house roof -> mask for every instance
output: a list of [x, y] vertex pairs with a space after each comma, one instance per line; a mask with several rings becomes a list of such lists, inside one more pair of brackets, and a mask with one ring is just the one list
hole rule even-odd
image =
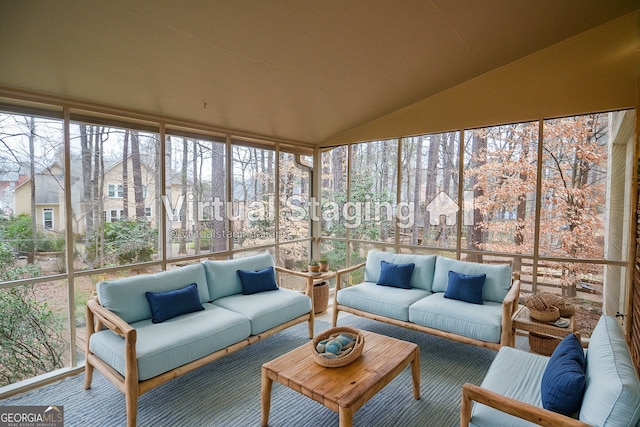
[[327, 0], [323, 1], [201, 0], [179, 1], [133, 0], [72, 0], [20, 2], [1, 0], [0, 11], [0, 87], [13, 88], [201, 123], [212, 126], [301, 143], [316, 144], [555, 44], [587, 30], [638, 9], [638, 0], [546, 0], [524, 1], [502, 0], [473, 1], [461, 0]]

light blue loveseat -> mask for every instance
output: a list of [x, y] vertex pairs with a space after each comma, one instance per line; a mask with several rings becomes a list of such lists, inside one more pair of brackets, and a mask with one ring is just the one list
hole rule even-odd
[[[542, 378], [548, 365], [555, 354], [550, 357], [527, 352], [509, 347], [501, 348], [485, 376], [481, 386], [468, 383], [463, 386], [460, 423], [461, 427], [514, 427], [540, 425], [555, 426], [632, 427], [640, 425], [640, 383], [624, 336], [615, 318], [603, 315], [593, 330], [586, 353], [585, 387], [581, 403], [576, 399], [579, 409], [574, 418], [542, 408]], [[556, 365], [567, 372], [574, 372], [569, 368], [562, 368], [566, 360]], [[564, 386], [571, 390], [576, 388], [575, 383], [570, 382]], [[553, 371], [556, 379], [562, 375], [557, 368]], [[559, 392], [560, 399], [565, 395]]]
[[[511, 319], [518, 306], [520, 284], [519, 280], [512, 281], [512, 268], [508, 265], [493, 265], [461, 261], [435, 255], [402, 254], [373, 250], [368, 252], [367, 259], [364, 263], [337, 271], [336, 290], [334, 299], [333, 326], [337, 325], [338, 313], [342, 311], [470, 344], [498, 350], [501, 346], [514, 345], [514, 332]], [[482, 288], [482, 304], [477, 304], [446, 297], [449, 271], [470, 275], [487, 274]], [[415, 264], [410, 280], [410, 288], [406, 289], [390, 286], [381, 286], [377, 284], [381, 274], [381, 262], [396, 264]], [[343, 277], [364, 266], [364, 282], [347, 287], [342, 287]]]
[[[312, 308], [312, 289], [307, 289], [306, 294], [282, 288], [250, 294], [243, 294], [243, 286], [237, 270], [257, 271], [273, 267], [275, 271], [289, 271], [274, 265], [274, 260], [268, 253], [232, 260], [209, 261], [152, 274], [145, 274], [97, 283], [97, 297], [87, 302], [87, 325], [85, 379], [85, 390], [91, 387], [93, 368], [97, 369], [125, 394], [127, 417], [129, 427], [136, 426], [138, 396], [157, 386], [298, 323], [308, 321], [309, 337], [313, 338], [314, 314]], [[197, 295], [192, 294], [199, 309], [155, 324], [152, 320], [152, 312], [146, 292], [166, 294], [167, 291], [182, 289], [186, 286], [194, 290], [192, 284], [196, 285]]]

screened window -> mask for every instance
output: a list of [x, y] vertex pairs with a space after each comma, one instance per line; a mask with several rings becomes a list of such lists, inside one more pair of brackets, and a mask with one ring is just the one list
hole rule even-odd
[[226, 146], [223, 138], [207, 138], [188, 135], [167, 135], [165, 143], [166, 176], [165, 193], [163, 200], [163, 207], [169, 231], [166, 241], [166, 250], [168, 258], [227, 250], [231, 233], [228, 233], [227, 224], [228, 206], [226, 192]]

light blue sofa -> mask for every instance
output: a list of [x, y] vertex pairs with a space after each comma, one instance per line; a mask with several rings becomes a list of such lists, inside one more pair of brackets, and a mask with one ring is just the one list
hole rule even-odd
[[586, 353], [586, 385], [581, 406], [575, 419], [543, 408], [541, 394], [541, 381], [550, 357], [534, 354], [508, 347], [502, 347], [493, 361], [480, 387], [468, 383], [463, 386], [460, 426], [489, 427], [548, 425], [610, 427], [630, 427], [640, 425], [640, 383], [624, 336], [615, 318], [602, 315], [593, 332]]
[[[145, 274], [97, 283], [97, 297], [87, 302], [87, 325], [85, 379], [85, 390], [91, 387], [93, 368], [98, 370], [125, 394], [128, 426], [136, 426], [138, 397], [156, 386], [300, 322], [308, 321], [309, 337], [313, 337], [314, 315], [312, 307], [312, 289], [307, 289], [305, 294], [283, 288], [245, 295], [237, 270], [257, 271], [271, 267], [280, 272], [289, 271], [274, 265], [274, 260], [268, 253], [232, 260], [209, 261], [152, 274]], [[192, 298], [199, 299], [198, 310], [153, 324], [150, 303], [147, 299], [146, 292], [162, 293], [183, 288], [196, 283], [197, 295], [191, 294]]]
[[[507, 265], [493, 265], [461, 261], [434, 255], [400, 254], [376, 250], [368, 251], [367, 260], [363, 263], [337, 271], [336, 290], [334, 300], [333, 325], [336, 326], [340, 311], [428, 333], [466, 343], [498, 350], [501, 346], [514, 344], [514, 332], [511, 321], [518, 304], [520, 280], [513, 281], [511, 267]], [[470, 275], [487, 274], [482, 290], [482, 305], [444, 297], [447, 288], [449, 271]], [[378, 285], [382, 261], [394, 264], [415, 264], [411, 277], [409, 289]], [[349, 274], [364, 266], [364, 282], [343, 288], [343, 276]]]

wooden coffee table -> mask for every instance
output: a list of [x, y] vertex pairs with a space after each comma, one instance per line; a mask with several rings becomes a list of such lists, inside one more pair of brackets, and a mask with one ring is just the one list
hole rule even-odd
[[261, 426], [267, 427], [270, 410], [272, 383], [276, 381], [320, 403], [339, 414], [339, 427], [349, 427], [353, 425], [353, 416], [358, 409], [396, 377], [404, 368], [411, 364], [412, 373], [413, 393], [415, 400], [420, 399], [420, 371], [419, 348], [416, 344], [366, 331], [360, 331], [364, 334], [365, 342], [362, 356], [344, 367], [329, 368], [318, 365], [313, 359], [311, 342], [262, 365], [261, 404]]

